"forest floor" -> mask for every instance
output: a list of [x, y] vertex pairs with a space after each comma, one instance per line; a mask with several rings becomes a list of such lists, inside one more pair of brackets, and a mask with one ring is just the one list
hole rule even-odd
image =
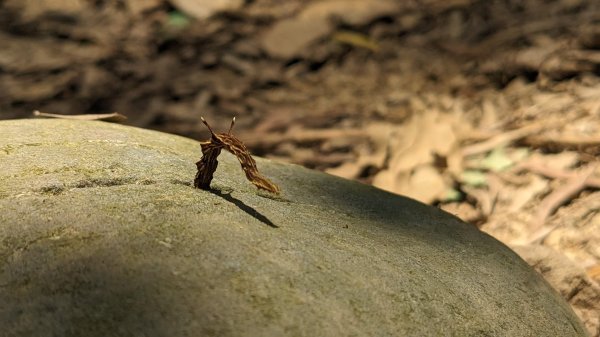
[[227, 130], [232, 116], [237, 116], [235, 134], [257, 155], [295, 163], [408, 196], [445, 209], [509, 245], [541, 273], [568, 300], [594, 337], [600, 336], [600, 170], [597, 159], [600, 152], [600, 3], [592, 0], [519, 1], [449, 0], [321, 0], [317, 1], [235, 0], [212, 1], [200, 0], [5, 0], [0, 6], [0, 119], [30, 117], [33, 111], [66, 114], [119, 112], [128, 117], [127, 124], [169, 132], [203, 140], [209, 136], [199, 117], [204, 116], [216, 130]]

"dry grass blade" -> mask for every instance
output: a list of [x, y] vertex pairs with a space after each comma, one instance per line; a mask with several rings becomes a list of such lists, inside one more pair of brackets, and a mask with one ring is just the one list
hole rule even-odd
[[33, 112], [34, 117], [55, 118], [61, 119], [84, 120], [96, 120], [119, 123], [127, 120], [127, 117], [117, 112], [104, 114], [90, 114], [68, 115], [48, 113], [41, 112], [37, 110]]
[[[573, 177], [576, 173], [560, 170], [548, 167], [533, 163], [527, 163], [515, 168], [518, 170], [526, 170], [533, 173], [549, 178], [554, 179], [568, 179]], [[589, 177], [586, 181], [586, 185], [592, 188], [600, 189], [600, 179], [592, 177]]]
[[209, 189], [214, 173], [218, 165], [217, 158], [223, 148], [236, 156], [248, 180], [258, 188], [277, 194], [281, 193], [279, 187], [260, 174], [255, 161], [251, 156], [245, 145], [238, 139], [230, 134], [236, 119], [233, 119], [228, 133], [215, 134], [207, 122], [201, 117], [203, 123], [206, 125], [211, 133], [211, 139], [201, 143], [203, 157], [196, 164], [198, 170], [194, 182], [195, 188]]

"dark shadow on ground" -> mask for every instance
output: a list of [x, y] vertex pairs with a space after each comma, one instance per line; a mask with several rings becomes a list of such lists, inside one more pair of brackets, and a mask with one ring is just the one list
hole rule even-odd
[[87, 243], [89, 246], [81, 246], [77, 239], [70, 240], [64, 239], [60, 241], [43, 240], [30, 247], [4, 265], [4, 273], [0, 273], [0, 304], [0, 325], [5, 332], [1, 336], [87, 336], [91, 337], [112, 336], [175, 336], [185, 323], [177, 313], [177, 303], [188, 296], [182, 291], [163, 290], [163, 285], [177, 283], [178, 279], [169, 270], [158, 264], [148, 268], [145, 262], [131, 254], [130, 242], [122, 241], [114, 242], [114, 246], [105, 239]]
[[276, 225], [265, 216], [256, 210], [252, 207], [247, 205], [240, 200], [235, 198], [229, 193], [223, 193], [222, 191], [210, 189], [209, 192], [222, 198], [231, 203], [232, 203], [245, 212], [259, 221], [273, 228], [280, 228]]

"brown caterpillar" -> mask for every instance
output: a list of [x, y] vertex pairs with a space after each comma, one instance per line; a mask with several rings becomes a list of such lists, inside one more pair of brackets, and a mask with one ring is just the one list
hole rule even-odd
[[279, 187], [261, 175], [258, 171], [255, 160], [251, 156], [245, 145], [238, 139], [231, 134], [235, 121], [235, 116], [232, 120], [228, 133], [214, 133], [212, 129], [202, 116], [201, 121], [206, 125], [211, 134], [211, 138], [200, 143], [203, 156], [196, 164], [197, 168], [197, 172], [194, 181], [194, 187], [206, 190], [210, 189], [210, 184], [213, 178], [213, 175], [218, 165], [217, 158], [223, 148], [237, 157], [248, 180], [258, 188], [277, 194], [280, 192]]

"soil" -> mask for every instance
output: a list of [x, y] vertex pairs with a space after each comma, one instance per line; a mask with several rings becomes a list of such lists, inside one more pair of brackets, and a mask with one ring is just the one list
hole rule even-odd
[[[392, 1], [388, 0], [253, 1], [161, 0], [6, 0], [0, 4], [0, 119], [32, 117], [32, 111], [70, 115], [118, 112], [128, 117], [127, 124], [169, 132], [201, 140], [208, 138], [208, 131], [199, 119], [202, 115], [218, 133], [228, 129], [232, 117], [237, 116], [234, 132], [257, 155], [291, 162], [376, 186], [446, 209], [513, 247], [546, 277], [550, 268], [570, 262], [570, 277], [547, 278], [573, 306], [594, 337], [600, 336], [600, 175], [597, 158], [600, 151], [600, 3], [593, 0], [451, 0]], [[541, 245], [558, 253], [535, 255]]]

